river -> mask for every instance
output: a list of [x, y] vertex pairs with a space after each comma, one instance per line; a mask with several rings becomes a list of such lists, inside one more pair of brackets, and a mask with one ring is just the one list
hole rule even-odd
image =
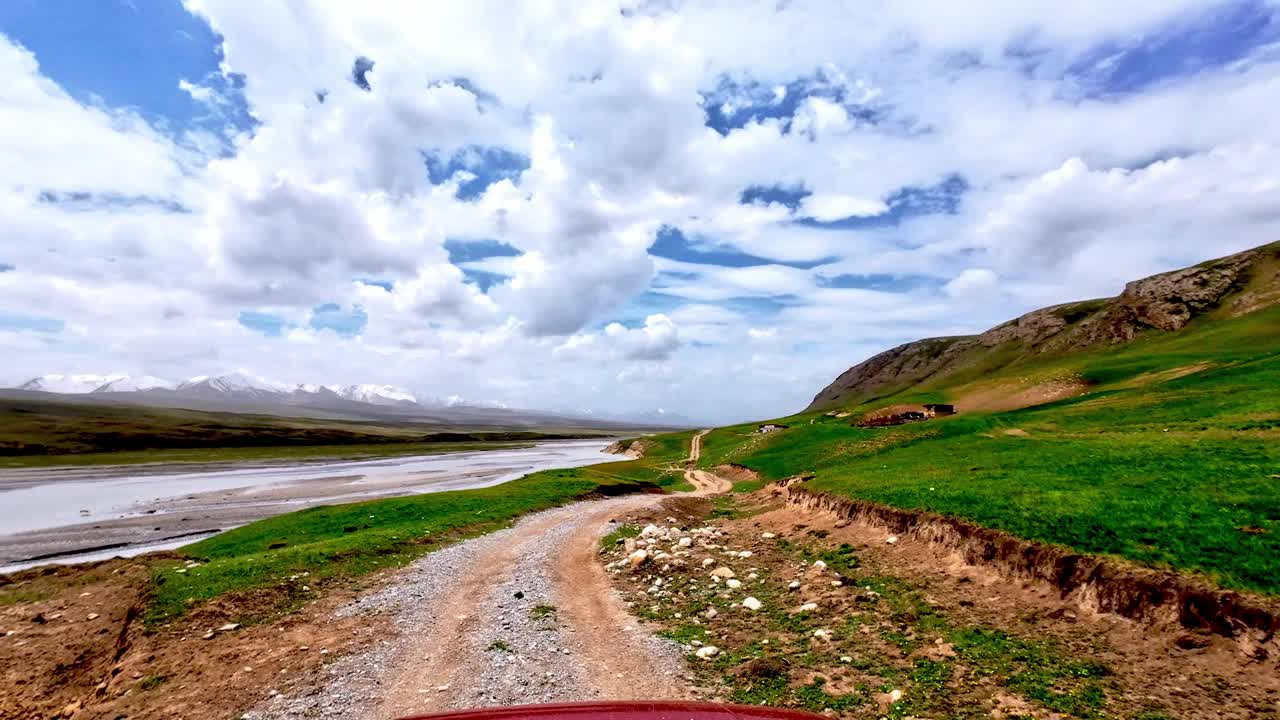
[[524, 448], [332, 462], [226, 464], [198, 469], [159, 465], [0, 471], [0, 573], [38, 564], [77, 562], [172, 548], [258, 519], [311, 506], [381, 497], [493, 486], [538, 470], [575, 467], [619, 459], [602, 453], [605, 440], [543, 442]]

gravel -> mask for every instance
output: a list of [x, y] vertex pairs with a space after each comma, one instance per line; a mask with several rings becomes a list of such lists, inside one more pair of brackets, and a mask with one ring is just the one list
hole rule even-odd
[[[242, 717], [251, 720], [311, 718], [375, 718], [388, 682], [401, 667], [411, 667], [415, 659], [406, 652], [413, 640], [431, 632], [437, 618], [432, 611], [450, 592], [452, 581], [466, 574], [484, 555], [513, 542], [518, 544], [518, 558], [509, 577], [496, 577], [487, 595], [475, 606], [478, 630], [468, 637], [456, 677], [465, 680], [467, 686], [432, 689], [448, 696], [452, 708], [589, 700], [599, 697], [599, 690], [587, 686], [585, 667], [569, 650], [573, 629], [562, 626], [555, 611], [533, 612], [539, 606], [555, 606], [551, 575], [556, 550], [584, 521], [580, 503], [527, 516], [515, 526], [433, 552], [407, 566], [398, 582], [340, 608], [337, 614], [344, 617], [389, 613], [398, 632], [368, 650], [338, 659], [302, 689], [270, 697]], [[644, 640], [663, 666], [676, 671], [683, 667], [682, 650], [672, 642], [649, 636]], [[521, 527], [550, 517], [557, 521], [546, 533], [522, 538]], [[611, 501], [594, 501], [595, 508]]]

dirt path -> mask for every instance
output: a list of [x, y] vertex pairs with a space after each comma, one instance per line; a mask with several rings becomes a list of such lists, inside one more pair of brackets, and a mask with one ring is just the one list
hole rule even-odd
[[696, 488], [690, 494], [697, 496], [704, 496], [729, 492], [733, 484], [728, 480], [709, 472], [696, 469], [696, 464], [700, 458], [702, 438], [710, 432], [710, 430], [702, 430], [692, 437], [690, 451], [690, 455], [686, 462], [684, 479]]
[[[563, 701], [691, 698], [681, 647], [647, 634], [627, 611], [598, 559], [601, 539], [613, 521], [636, 511], [657, 509], [669, 496], [641, 495], [578, 503], [528, 516], [513, 527], [433, 553], [412, 564], [395, 584], [343, 610], [351, 615], [392, 613], [397, 632], [374, 649], [338, 660], [302, 692], [273, 697], [247, 716], [251, 718], [343, 717], [390, 718], [459, 708]], [[729, 483], [703, 471], [689, 469], [686, 475], [700, 496], [729, 489]], [[691, 442], [691, 463], [698, 459], [700, 434]]]

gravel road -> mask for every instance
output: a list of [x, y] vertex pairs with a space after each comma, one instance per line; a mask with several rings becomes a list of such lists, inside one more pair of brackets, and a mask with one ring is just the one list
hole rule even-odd
[[273, 697], [245, 716], [254, 720], [337, 717], [382, 719], [457, 708], [600, 699], [680, 698], [690, 696], [681, 648], [673, 643], [651, 636], [630, 618], [594, 557], [611, 519], [661, 502], [662, 496], [643, 495], [577, 503], [528, 516], [513, 527], [431, 553], [406, 568], [394, 584], [341, 609], [340, 615], [392, 613], [396, 632], [370, 650], [334, 661], [306, 690]]

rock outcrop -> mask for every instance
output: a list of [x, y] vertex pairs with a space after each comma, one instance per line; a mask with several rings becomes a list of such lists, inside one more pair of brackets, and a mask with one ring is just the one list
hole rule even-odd
[[941, 379], [989, 354], [999, 352], [1007, 363], [1046, 352], [1063, 353], [1128, 342], [1147, 332], [1178, 332], [1196, 317], [1212, 313], [1235, 317], [1280, 303], [1280, 241], [1199, 265], [1130, 282], [1118, 297], [1065, 304], [1036, 310], [978, 335], [923, 339], [892, 348], [850, 368], [816, 396], [807, 411], [883, 397], [927, 380]]

